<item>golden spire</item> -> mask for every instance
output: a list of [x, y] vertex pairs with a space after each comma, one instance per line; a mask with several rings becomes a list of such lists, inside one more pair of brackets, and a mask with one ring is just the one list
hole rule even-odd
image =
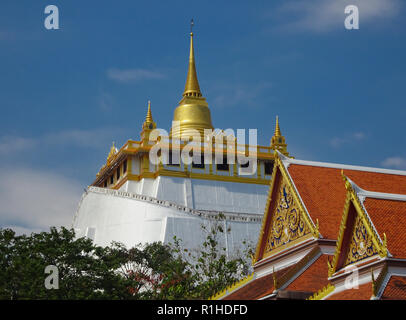
[[151, 103], [149, 99], [148, 103], [148, 107], [146, 116], [145, 120], [143, 124], [143, 130], [151, 130], [156, 128], [156, 123], [153, 121], [151, 109]]
[[116, 154], [118, 150], [117, 149], [115, 146], [114, 140], [111, 147], [110, 150], [110, 151], [107, 158], [107, 162], [110, 162], [112, 157]]
[[191, 21], [190, 46], [189, 63], [187, 77], [184, 91], [183, 96], [188, 96], [201, 97], [202, 95], [198, 81], [197, 76], [194, 54], [193, 39], [193, 35], [192, 28], [194, 24], [193, 19]]
[[149, 99], [148, 102], [148, 108], [146, 117], [145, 122], [148, 123], [152, 123], [153, 121], [152, 115], [151, 112], [151, 103]]
[[151, 109], [151, 103], [152, 102], [148, 101], [148, 107], [146, 117], [144, 122], [142, 126], [141, 137], [143, 143], [148, 143], [150, 134], [151, 131], [157, 127], [155, 122], [153, 121]]
[[278, 116], [276, 116], [276, 120], [275, 131], [273, 136], [271, 139], [271, 147], [273, 150], [277, 150], [283, 154], [287, 156], [289, 155], [287, 151], [287, 145], [285, 142], [285, 138], [282, 136], [279, 124], [279, 120]]
[[[174, 138], [179, 138], [186, 137], [186, 138], [197, 131], [202, 137], [205, 129], [213, 129], [210, 111], [207, 103], [201, 92], [197, 77], [194, 54], [193, 37], [193, 33], [191, 29], [190, 35], [190, 46], [189, 63], [185, 89], [183, 93], [183, 97], [179, 103], [178, 107], [175, 109], [173, 121], [173, 126], [171, 130], [170, 136]], [[193, 18], [191, 24], [191, 28], [193, 27]]]
[[278, 116], [276, 116], [276, 124], [275, 129], [274, 136], [278, 136], [276, 137], [282, 136], [280, 129], [279, 124]]

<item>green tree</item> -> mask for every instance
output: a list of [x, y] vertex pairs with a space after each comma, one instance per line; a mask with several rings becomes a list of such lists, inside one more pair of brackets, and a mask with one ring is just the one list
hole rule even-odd
[[[123, 244], [115, 243], [107, 247], [96, 246], [89, 238], [76, 238], [73, 230], [52, 228], [47, 232], [17, 236], [12, 229], [0, 229], [0, 299], [206, 299], [237, 280], [246, 273], [248, 264], [246, 256], [227, 258], [225, 248], [220, 248], [218, 239], [221, 234], [228, 231], [221, 228], [222, 224], [213, 223], [210, 228], [203, 228], [208, 234], [199, 251], [193, 252], [182, 248], [180, 239], [174, 238], [174, 242], [169, 245], [156, 242], [127, 249]], [[45, 268], [49, 265], [57, 266], [59, 273], [59, 289], [45, 289]]]
[[[91, 240], [84, 238], [75, 239], [74, 231], [63, 228], [59, 230], [51, 227], [50, 232], [43, 232], [35, 234], [18, 236], [10, 229], [0, 230], [0, 299], [101, 299], [105, 298], [120, 299], [131, 297], [127, 289], [128, 281], [115, 271], [123, 262], [123, 258], [119, 251], [112, 247], [102, 247], [94, 246]], [[44, 283], [46, 276], [45, 269], [49, 264], [57, 267], [59, 271], [59, 289], [46, 289]]]
[[191, 275], [193, 286], [186, 297], [189, 299], [207, 299], [228, 286], [229, 286], [248, 274], [251, 266], [252, 247], [244, 241], [242, 244], [245, 249], [240, 252], [234, 252], [233, 256], [229, 257], [227, 253], [227, 249], [221, 245], [219, 239], [231, 231], [230, 229], [224, 230], [225, 215], [220, 214], [210, 225], [202, 225], [202, 231], [206, 236], [199, 250], [192, 252], [186, 249], [182, 249], [181, 240], [175, 237], [174, 242], [171, 247], [174, 255], [182, 257], [181, 260], [186, 262], [186, 269]]

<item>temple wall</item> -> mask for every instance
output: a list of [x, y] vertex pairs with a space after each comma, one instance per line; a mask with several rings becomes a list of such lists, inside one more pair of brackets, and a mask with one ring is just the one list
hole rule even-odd
[[219, 212], [203, 213], [169, 201], [163, 201], [155, 198], [119, 191], [101, 188], [90, 187], [83, 195], [73, 221], [73, 227], [79, 237], [86, 236], [93, 239], [96, 244], [104, 246], [108, 245], [113, 241], [122, 242], [128, 247], [141, 243], [160, 241], [166, 243], [171, 242], [175, 235], [180, 238], [185, 246], [190, 249], [198, 249], [206, 235], [202, 230], [202, 225], [209, 226], [214, 223], [224, 223], [224, 229], [231, 229], [230, 234], [220, 234], [220, 243], [227, 248], [228, 254], [233, 254], [242, 247], [243, 240], [255, 246], [257, 239], [261, 222], [261, 215], [239, 214], [226, 214], [226, 221], [217, 222], [214, 218]]
[[189, 179], [175, 177], [159, 176], [155, 179], [143, 179], [140, 181], [127, 181], [119, 190], [130, 192], [151, 196], [163, 200], [172, 201], [194, 209], [242, 213], [250, 213], [263, 214], [265, 207], [269, 186], [245, 183], [239, 183], [213, 180]]

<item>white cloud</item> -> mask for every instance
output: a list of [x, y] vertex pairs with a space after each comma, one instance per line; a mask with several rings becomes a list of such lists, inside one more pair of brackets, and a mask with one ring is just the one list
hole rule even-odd
[[4, 136], [0, 137], [0, 155], [4, 156], [12, 154], [23, 151], [27, 149], [31, 149], [32, 148], [36, 145], [36, 141], [34, 139], [22, 137], [8, 136]]
[[346, 15], [343, 11], [347, 5], [355, 5], [359, 8], [360, 24], [360, 30], [365, 23], [375, 22], [380, 19], [386, 19], [391, 18], [397, 15], [403, 5], [400, 0], [304, 0], [283, 1], [285, 2], [267, 17], [277, 20], [281, 20], [274, 29], [278, 31], [303, 32], [309, 32], [322, 33], [334, 30], [342, 30], [344, 27], [344, 22]]
[[110, 139], [115, 136], [121, 131], [120, 129], [110, 128], [104, 128], [102, 129], [99, 128], [95, 129], [87, 130], [75, 129], [71, 129], [45, 135], [39, 139], [41, 143], [44, 143], [49, 145], [53, 145], [57, 144], [62, 145], [71, 145], [88, 148], [93, 148], [106, 147], [106, 140]]
[[107, 76], [111, 79], [120, 82], [126, 83], [131, 82], [135, 82], [143, 80], [157, 79], [161, 79], [165, 78], [165, 75], [159, 72], [143, 69], [120, 69], [112, 68], [107, 71]]
[[109, 112], [113, 110], [115, 107], [116, 103], [114, 98], [111, 94], [104, 92], [100, 94], [99, 101], [99, 105], [101, 110], [105, 112]]
[[216, 108], [223, 108], [235, 106], [241, 104], [245, 106], [252, 106], [256, 105], [256, 101], [259, 96], [263, 94], [265, 90], [272, 88], [272, 84], [268, 82], [257, 85], [253, 85], [229, 84], [216, 84], [208, 95], [213, 96], [211, 105]]
[[359, 142], [365, 139], [366, 139], [366, 134], [362, 132], [354, 132], [356, 133], [347, 134], [346, 136], [342, 137], [335, 137], [330, 140], [330, 145], [335, 148], [338, 148], [345, 144], [351, 144], [349, 143]]
[[0, 180], [0, 227], [10, 227], [19, 233], [26, 233], [42, 231], [46, 231], [52, 226], [64, 226], [70, 228], [72, 224], [74, 214], [76, 210], [83, 190], [81, 184], [62, 175], [41, 171], [24, 168], [1, 168], [2, 176]]
[[11, 156], [15, 154], [33, 150], [37, 148], [44, 148], [60, 146], [62, 147], [71, 146], [86, 148], [104, 148], [108, 147], [114, 137], [123, 132], [123, 130], [118, 128], [98, 128], [87, 130], [75, 129], [70, 129], [52, 133], [50, 133], [34, 138], [29, 138], [9, 135], [0, 137], [0, 156]]
[[396, 156], [394, 157], [389, 157], [384, 160], [381, 164], [382, 164], [382, 166], [391, 168], [405, 170], [406, 168], [406, 159], [401, 157]]

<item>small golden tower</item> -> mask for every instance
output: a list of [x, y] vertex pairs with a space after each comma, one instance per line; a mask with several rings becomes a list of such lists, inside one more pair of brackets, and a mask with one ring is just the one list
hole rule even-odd
[[107, 158], [107, 163], [109, 164], [111, 161], [113, 157], [118, 151], [116, 147], [115, 148], [115, 143], [113, 142], [111, 147], [110, 150], [110, 151]]
[[142, 126], [141, 137], [143, 144], [147, 144], [149, 140], [149, 136], [152, 130], [156, 129], [157, 125], [156, 124], [153, 120], [151, 110], [151, 103], [152, 102], [148, 101], [148, 108], [146, 117], [144, 122]]
[[274, 134], [271, 139], [271, 147], [273, 150], [277, 150], [288, 157], [289, 153], [287, 151], [287, 145], [285, 141], [285, 137], [283, 135], [282, 137], [281, 131], [279, 125], [279, 120], [277, 115], [276, 118], [276, 123], [275, 130]]
[[[179, 121], [179, 126], [171, 128], [171, 137], [181, 138], [182, 134], [186, 134], [191, 129], [197, 130], [202, 137], [204, 133], [204, 129], [213, 129], [210, 111], [207, 103], [201, 92], [197, 77], [194, 54], [193, 39], [193, 32], [190, 33], [190, 50], [188, 72], [182, 100], [179, 102], [179, 106], [175, 109], [173, 121]], [[191, 28], [193, 25], [193, 19], [191, 22]]]

